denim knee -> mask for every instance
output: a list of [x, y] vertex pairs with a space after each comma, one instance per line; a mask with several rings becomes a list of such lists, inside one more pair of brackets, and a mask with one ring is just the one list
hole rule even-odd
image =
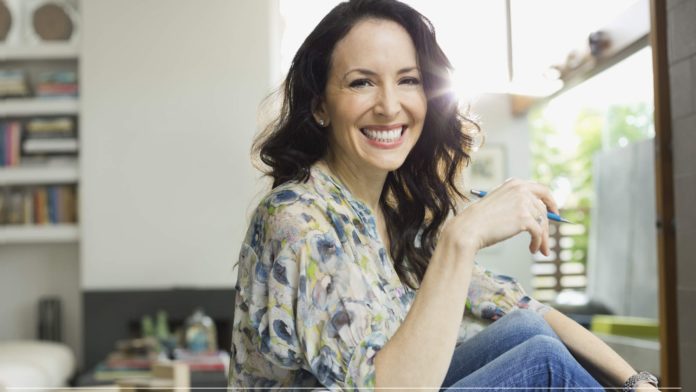
[[562, 342], [558, 339], [544, 335], [538, 335], [531, 338], [523, 344], [523, 349], [525, 353], [525, 361], [533, 368], [536, 375], [548, 380], [548, 387], [584, 387], [594, 386], [601, 387], [575, 359]]
[[[541, 376], [540, 370], [543, 369], [544, 378], [549, 382], [548, 386], [570, 386], [565, 383], [572, 382], [573, 377], [572, 375], [575, 370], [579, 366], [564, 344], [559, 339], [544, 335], [536, 335], [525, 342], [521, 346], [525, 354], [524, 359], [528, 371], [533, 371], [537, 376]], [[560, 382], [563, 385], [556, 385]]]
[[504, 318], [508, 318], [507, 322], [511, 325], [509, 326], [514, 329], [516, 334], [522, 334], [530, 338], [539, 335], [544, 335], [558, 339], [557, 335], [541, 315], [531, 310], [525, 309], [517, 309], [505, 315]]
[[568, 368], [576, 365], [576, 361], [563, 342], [556, 338], [544, 335], [536, 335], [523, 344], [526, 354], [527, 360], [538, 365], [542, 365], [552, 371], [564, 373]]
[[553, 357], [564, 356], [568, 351], [564, 344], [559, 340], [549, 336], [543, 335], [537, 335], [530, 338], [526, 343], [530, 350], [530, 354], [543, 357]]

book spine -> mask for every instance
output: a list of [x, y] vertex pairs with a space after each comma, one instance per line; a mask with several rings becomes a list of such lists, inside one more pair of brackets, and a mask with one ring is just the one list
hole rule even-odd
[[47, 187], [42, 187], [42, 221], [43, 224], [47, 224], [50, 223], [50, 208], [48, 191]]
[[55, 203], [57, 212], [56, 215], [56, 223], [65, 223], [65, 216], [64, 193], [64, 187], [60, 186], [62, 187], [57, 187], [56, 192], [56, 198]]
[[0, 188], [0, 225], [2, 225], [6, 224], [6, 213], [8, 201], [8, 197], [6, 193], [6, 190]]
[[6, 215], [6, 220], [8, 224], [21, 224], [22, 222], [21, 212], [22, 208], [22, 197], [21, 193], [16, 190], [11, 189], [8, 193], [8, 203]]
[[48, 198], [48, 207], [49, 223], [53, 224], [58, 223], [57, 216], [57, 207], [56, 203], [57, 199], [56, 194], [56, 186], [51, 186], [47, 188]]
[[33, 220], [32, 220], [34, 224], [39, 224], [39, 216], [38, 212], [40, 211], [40, 202], [41, 204], [39, 188], [35, 188], [32, 193], [33, 193], [33, 199], [34, 209]]
[[19, 121], [14, 121], [12, 124], [11, 149], [11, 154], [12, 160], [11, 165], [15, 166], [19, 165], [20, 161], [20, 149], [21, 127]]
[[0, 167], [6, 165], [5, 150], [5, 141], [6, 127], [6, 123], [4, 122], [0, 122]]
[[44, 196], [45, 192], [44, 188], [37, 188], [37, 198], [35, 216], [36, 214], [35, 223], [38, 224], [43, 224], [44, 222], [43, 217], [44, 219], [45, 200]]
[[33, 219], [33, 202], [32, 193], [30, 189], [26, 189], [22, 192], [23, 206], [23, 218], [22, 223], [27, 224], [31, 223]]
[[4, 166], [11, 166], [11, 130], [10, 123], [5, 123], [3, 141], [4, 139], [4, 149], [3, 147], [4, 155]]

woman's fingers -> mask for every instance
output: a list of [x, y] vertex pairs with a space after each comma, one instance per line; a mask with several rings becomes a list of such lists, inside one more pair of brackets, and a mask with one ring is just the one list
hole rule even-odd
[[529, 248], [530, 252], [533, 254], [539, 251], [542, 243], [542, 235], [541, 230], [535, 222], [534, 222], [527, 231], [531, 234], [531, 240]]
[[517, 184], [523, 186], [530, 191], [533, 201], [533, 210], [536, 223], [540, 230], [537, 238], [530, 232], [533, 237], [530, 246], [530, 250], [533, 254], [539, 251], [546, 256], [550, 254], [549, 239], [549, 233], [547, 211], [558, 213], [558, 207], [553, 198], [549, 189], [545, 186], [531, 181], [527, 181], [522, 184]]
[[528, 209], [533, 219], [533, 223], [530, 223], [528, 231], [532, 237], [530, 244], [530, 252], [535, 253], [539, 251], [544, 255], [548, 255], [549, 251], [548, 241], [548, 220], [546, 214], [547, 213], [546, 206], [542, 201], [536, 198], [536, 196], [531, 196], [534, 198], [528, 204]]
[[548, 256], [550, 251], [549, 244], [549, 223], [547, 217], [544, 215], [542, 223], [542, 241], [541, 252], [546, 256]]
[[541, 200], [537, 199], [535, 204], [536, 204], [538, 214], [538, 222], [541, 227], [542, 231], [541, 238], [542, 236], [540, 251], [547, 257], [549, 253], [549, 245], [548, 247], [549, 239], [549, 228], [548, 230], [549, 223], [547, 215], [547, 206]]
[[529, 232], [531, 237], [529, 249], [531, 253], [536, 253], [542, 245], [543, 241], [543, 230], [541, 225], [538, 220], [538, 218], [535, 212], [530, 213], [525, 226], [525, 230]]
[[542, 201], [545, 206], [545, 208], [557, 214], [559, 213], [557, 205], [550, 191], [546, 186], [533, 182], [528, 183], [530, 190], [536, 197]]

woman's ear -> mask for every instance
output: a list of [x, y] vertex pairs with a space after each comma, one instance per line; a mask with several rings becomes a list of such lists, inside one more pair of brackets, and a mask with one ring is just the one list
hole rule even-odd
[[314, 98], [312, 102], [312, 109], [313, 107], [312, 113], [315, 120], [320, 127], [328, 127], [330, 123], [330, 120], [326, 109], [324, 100], [320, 98]]

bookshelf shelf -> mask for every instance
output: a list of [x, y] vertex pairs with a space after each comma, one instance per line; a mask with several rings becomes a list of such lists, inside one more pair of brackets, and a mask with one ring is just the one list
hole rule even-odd
[[77, 183], [79, 179], [79, 171], [77, 163], [74, 163], [48, 166], [24, 167], [8, 167], [0, 168], [0, 186], [28, 185], [35, 184], [62, 184]]
[[61, 224], [59, 225], [14, 225], [0, 226], [0, 244], [18, 244], [41, 243], [70, 243], [79, 241], [79, 230], [77, 225], [73, 224]]
[[0, 100], [0, 117], [46, 115], [77, 115], [79, 110], [79, 100], [76, 98], [15, 98]]
[[30, 46], [16, 46], [0, 44], [0, 61], [41, 60], [47, 60], [74, 59], [78, 57], [79, 53], [79, 47], [75, 44], [69, 44], [61, 43], [51, 44], [45, 43], [40, 45]]

